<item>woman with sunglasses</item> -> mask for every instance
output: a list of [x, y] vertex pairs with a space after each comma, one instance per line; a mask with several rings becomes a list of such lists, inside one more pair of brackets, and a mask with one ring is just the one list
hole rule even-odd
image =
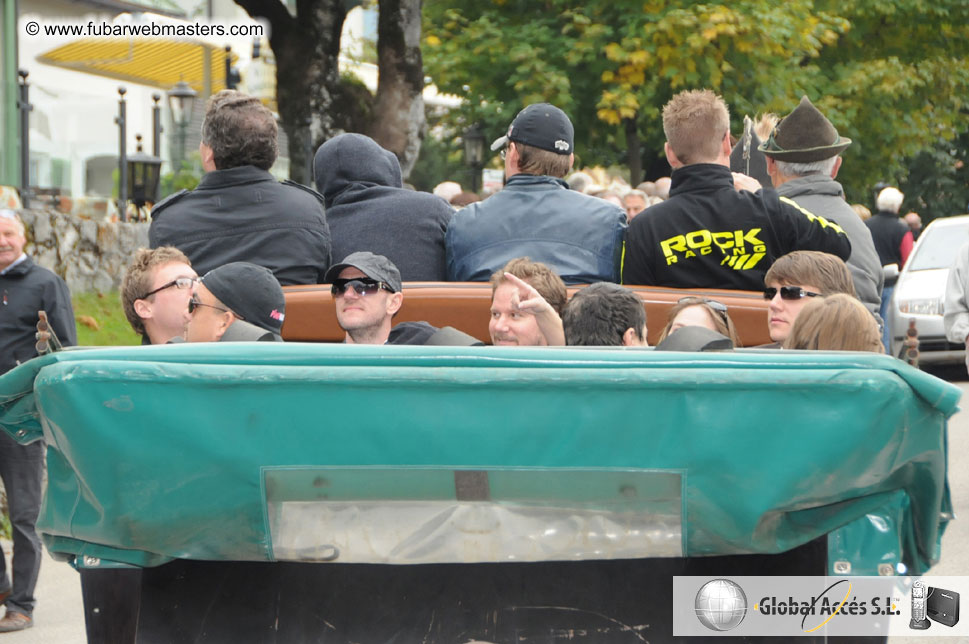
[[725, 305], [718, 301], [706, 298], [690, 296], [680, 299], [670, 310], [668, 316], [668, 322], [661, 334], [659, 341], [665, 340], [668, 335], [685, 326], [701, 326], [726, 336], [733, 342], [734, 347], [742, 347], [739, 335]]
[[808, 301], [814, 298], [840, 293], [855, 297], [855, 291], [851, 275], [844, 261], [833, 255], [815, 251], [796, 251], [780, 257], [766, 273], [764, 297], [768, 302], [768, 325], [771, 338], [776, 344], [768, 347], [780, 346], [787, 338], [796, 319]]

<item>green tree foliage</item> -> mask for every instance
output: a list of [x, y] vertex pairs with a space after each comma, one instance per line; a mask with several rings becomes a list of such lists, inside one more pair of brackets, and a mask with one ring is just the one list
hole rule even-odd
[[905, 160], [966, 130], [965, 119], [958, 117], [969, 95], [969, 4], [965, 0], [903, 1], [742, 0], [726, 3], [591, 0], [580, 6], [565, 0], [429, 0], [425, 1], [425, 69], [440, 89], [469, 98], [460, 119], [483, 121], [497, 137], [520, 107], [543, 99], [562, 107], [576, 122], [577, 152], [582, 164], [611, 164], [624, 161], [635, 169], [637, 159], [648, 167], [662, 152], [661, 106], [681, 89], [707, 87], [721, 93], [731, 107], [734, 132], [741, 130], [742, 115], [770, 111], [787, 114], [806, 93], [831, 119], [842, 134], [857, 141], [846, 154], [841, 177], [860, 200], [877, 179], [905, 176]]

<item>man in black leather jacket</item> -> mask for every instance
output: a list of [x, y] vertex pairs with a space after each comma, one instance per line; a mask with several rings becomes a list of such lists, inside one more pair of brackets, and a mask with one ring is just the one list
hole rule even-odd
[[269, 172], [277, 156], [277, 126], [272, 113], [255, 98], [232, 90], [225, 90], [211, 97], [207, 108], [200, 151], [205, 174], [196, 190], [179, 192], [158, 203], [153, 209], [149, 238], [151, 247], [174, 246], [186, 254], [200, 275], [233, 261], [248, 261], [270, 269], [282, 285], [320, 283], [331, 261], [330, 235], [323, 209], [323, 197], [311, 189], [289, 181], [278, 182]]
[[846, 259], [852, 250], [848, 238], [839, 226], [809, 212], [745, 175], [732, 174], [729, 168], [730, 144], [728, 110], [722, 99], [709, 90], [695, 90], [678, 93], [664, 108], [663, 120], [667, 141], [665, 150], [673, 170], [669, 199], [650, 207], [633, 219], [628, 232], [622, 283], [686, 288], [712, 288], [762, 291], [764, 275], [775, 259], [793, 250], [818, 250]]
[[525, 256], [550, 268], [568, 284], [619, 280], [623, 238], [626, 226], [626, 213], [614, 204], [570, 190], [563, 178], [573, 164], [573, 125], [563, 111], [548, 103], [529, 105], [516, 116], [506, 135], [495, 141], [492, 150], [503, 149], [507, 182], [503, 190], [482, 202], [470, 204], [452, 217], [446, 234], [447, 278], [452, 281], [484, 281], [513, 258]]

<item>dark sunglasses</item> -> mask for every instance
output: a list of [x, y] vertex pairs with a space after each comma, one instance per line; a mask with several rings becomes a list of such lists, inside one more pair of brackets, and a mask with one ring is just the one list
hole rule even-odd
[[188, 308], [189, 314], [194, 314], [198, 307], [207, 307], [215, 309], [225, 313], [232, 312], [234, 316], [240, 320], [246, 321], [244, 317], [228, 309], [214, 305], [203, 303], [198, 300], [193, 295], [188, 304]]
[[147, 293], [138, 299], [145, 299], [150, 296], [173, 286], [181, 290], [192, 287], [197, 280], [197, 278], [187, 277], [179, 277]]
[[807, 291], [800, 287], [796, 286], [783, 286], [779, 288], [769, 287], [764, 290], [764, 300], [772, 300], [779, 291], [783, 300], [797, 300], [806, 297], [818, 297], [822, 294]]
[[678, 300], [678, 304], [684, 304], [688, 305], [699, 304], [704, 304], [708, 306], [713, 310], [718, 313], [721, 318], [726, 322], [728, 311], [727, 306], [716, 300], [695, 296], [688, 296]]
[[331, 289], [332, 296], [343, 296], [348, 287], [352, 287], [355, 293], [360, 296], [367, 296], [378, 292], [382, 288], [392, 293], [394, 292], [388, 285], [382, 282], [368, 278], [356, 278], [352, 279], [337, 279], [332, 282]]

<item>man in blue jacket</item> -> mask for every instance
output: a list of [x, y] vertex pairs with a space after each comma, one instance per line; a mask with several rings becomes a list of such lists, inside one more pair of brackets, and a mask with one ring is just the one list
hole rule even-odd
[[[23, 251], [26, 241], [24, 223], [14, 211], [0, 209], [0, 375], [36, 356], [35, 338], [39, 310], [46, 311], [49, 323], [64, 346], [76, 344], [76, 329], [69, 291], [63, 280], [51, 271], [36, 265]], [[42, 546], [36, 530], [42, 495], [42, 481], [46, 447], [42, 440], [21, 446], [0, 429], [0, 476], [6, 489], [13, 542], [12, 570], [8, 570], [4, 556], [0, 552], [0, 603], [5, 603], [6, 612], [0, 622], [0, 633], [23, 630], [32, 626], [32, 613], [36, 603], [34, 594], [42, 558]]]
[[501, 149], [505, 164], [506, 188], [484, 201], [471, 204], [454, 215], [446, 233], [447, 277], [452, 281], [485, 281], [511, 259], [524, 256], [548, 266], [567, 283], [618, 282], [620, 277], [620, 265], [626, 221], [626, 213], [614, 204], [570, 190], [563, 178], [571, 169], [573, 162], [574, 133], [572, 123], [563, 111], [547, 103], [529, 105], [517, 115], [505, 135], [493, 143], [492, 150]]

